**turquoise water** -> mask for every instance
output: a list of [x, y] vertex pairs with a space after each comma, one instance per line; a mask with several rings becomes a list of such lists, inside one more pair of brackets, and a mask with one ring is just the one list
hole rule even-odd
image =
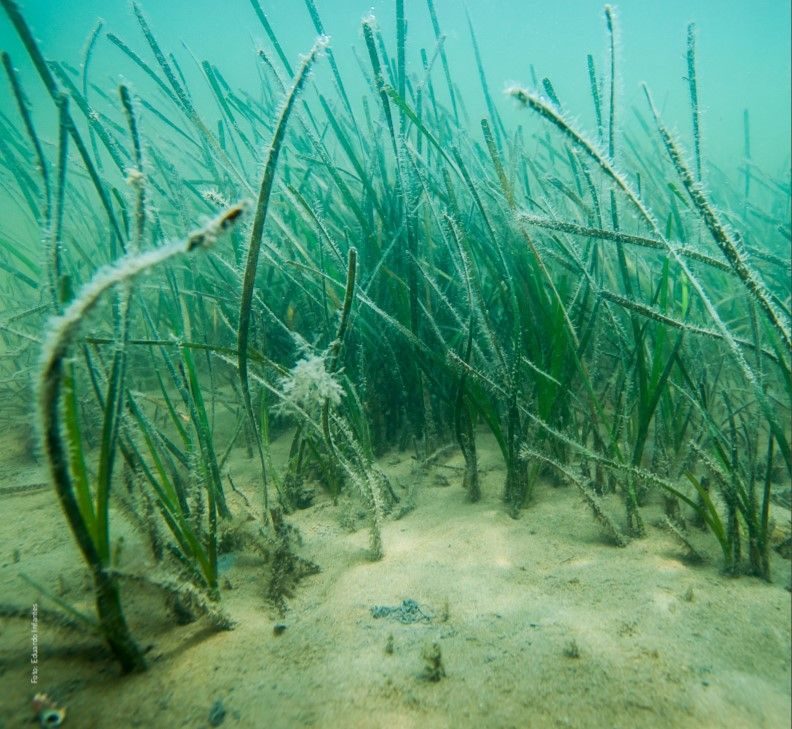
[[[744, 2], [711, 0], [656, 2], [634, 0], [615, 4], [619, 26], [619, 86], [626, 118], [631, 105], [646, 110], [639, 84], [645, 81], [684, 137], [689, 134], [685, 52], [687, 23], [697, 23], [698, 71], [705, 147], [710, 158], [721, 163], [743, 153], [742, 112], [750, 109], [753, 160], [775, 174], [789, 168], [790, 112], [790, 3], [783, 0]], [[590, 129], [593, 123], [585, 56], [591, 52], [602, 74], [606, 66], [606, 43], [603, 5], [592, 0], [557, 3], [511, 0], [461, 3], [454, 0], [437, 0], [436, 7], [455, 81], [460, 85], [469, 115], [475, 121], [485, 110], [474, 63], [464, 6], [468, 9], [479, 43], [489, 84], [504, 114], [512, 105], [497, 93], [508, 83], [531, 84], [530, 64], [539, 78], [550, 77], [561, 99]], [[220, 67], [232, 85], [251, 86], [255, 75], [252, 53], [265, 36], [247, 0], [149, 3], [142, 4], [163, 46], [176, 52], [189, 76], [195, 69], [181, 44]], [[105, 31], [115, 32], [134, 47], [143, 40], [127, 1], [79, 0], [67, 3], [50, 0], [29, 0], [20, 3], [48, 57], [79, 65], [85, 41], [99, 17], [105, 21]], [[352, 0], [320, 0], [317, 5], [347, 85], [360, 88], [362, 77], [350, 49], [363, 50], [359, 19], [372, 9], [387, 39], [394, 37], [394, 2], [356, 2]], [[261, 3], [289, 58], [307, 51], [316, 35], [304, 3], [292, 1]], [[430, 54], [435, 44], [425, 2], [407, 2], [408, 61], [418, 67], [418, 48], [425, 47]], [[108, 89], [120, 77], [132, 73], [119, 51], [106, 42], [99, 42], [94, 61], [95, 80]], [[0, 19], [0, 47], [8, 49], [21, 69], [29, 65], [5, 18]], [[0, 108], [8, 114], [9, 97], [3, 93]]]

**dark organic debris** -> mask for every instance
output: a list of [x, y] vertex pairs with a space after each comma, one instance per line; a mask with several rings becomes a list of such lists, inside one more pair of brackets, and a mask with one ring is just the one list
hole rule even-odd
[[401, 604], [397, 606], [372, 606], [371, 611], [372, 617], [376, 619], [383, 618], [388, 618], [406, 624], [410, 624], [422, 622], [427, 623], [431, 622], [433, 618], [433, 614], [429, 611], [424, 609], [414, 600], [408, 598], [403, 600]]
[[212, 705], [209, 712], [209, 724], [214, 727], [222, 725], [226, 717], [227, 712], [221, 699], [217, 699]]

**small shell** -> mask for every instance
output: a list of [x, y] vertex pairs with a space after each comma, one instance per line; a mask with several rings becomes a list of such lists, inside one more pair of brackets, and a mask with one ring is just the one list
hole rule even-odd
[[66, 716], [66, 708], [45, 708], [40, 712], [38, 717], [40, 726], [46, 729], [52, 729], [63, 726]]
[[37, 715], [44, 709], [55, 707], [55, 704], [47, 694], [39, 692], [35, 694], [32, 700], [32, 705], [34, 713]]

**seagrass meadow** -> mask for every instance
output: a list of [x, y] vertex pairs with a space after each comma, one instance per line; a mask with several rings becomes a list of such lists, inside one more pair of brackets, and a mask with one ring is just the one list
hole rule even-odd
[[737, 3], [538, 3], [381, 0], [373, 9], [352, 0], [149, 2], [0, 0], [0, 727], [786, 727], [790, 725], [792, 429], [790, 102], [790, 5], [777, 0], [737, 8]]

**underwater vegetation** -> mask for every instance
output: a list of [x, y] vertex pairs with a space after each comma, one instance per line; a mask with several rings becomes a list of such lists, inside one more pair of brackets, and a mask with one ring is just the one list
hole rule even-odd
[[[681, 138], [669, 130], [646, 87], [637, 132], [622, 125], [617, 79], [617, 16], [605, 8], [607, 68], [586, 57], [592, 104], [591, 131], [569, 114], [549, 78], [507, 89], [508, 103], [524, 108], [519, 125], [508, 128], [488, 85], [472, 21], [469, 31], [488, 114], [468, 121], [433, 0], [425, 0], [437, 44], [416, 54], [409, 46], [404, 0], [396, 0], [395, 48], [370, 15], [362, 19], [360, 69], [339, 69], [315, 0], [305, 0], [317, 37], [300, 59], [288, 59], [260, 1], [249, 0], [268, 42], [250, 59], [258, 80], [254, 89], [233, 89], [211, 60], [194, 59], [205, 89], [189, 88], [176, 56], [161, 46], [140, 5], [131, 4], [141, 34], [125, 39], [96, 25], [79, 68], [47, 58], [15, 1], [0, 0], [4, 15], [18, 35], [48, 100], [32, 105], [13, 58], [2, 52], [4, 83], [15, 115], [0, 116], [0, 186], [11, 207], [39, 234], [0, 221], [0, 295], [3, 301], [0, 396], [7, 419], [35, 420], [52, 487], [93, 581], [97, 612], [89, 615], [48, 594], [70, 620], [102, 637], [125, 673], [145, 669], [145, 656], [124, 616], [124, 585], [140, 584], [163, 593], [179, 623], [204, 616], [221, 630], [234, 627], [223, 610], [219, 562], [224, 554], [248, 548], [265, 558], [261, 593], [281, 612], [297, 581], [320, 567], [302, 558], [288, 514], [311, 506], [320, 488], [331, 499], [354, 498], [367, 513], [371, 559], [383, 557], [382, 520], [408, 507], [376, 463], [390, 449], [412, 449], [420, 462], [452, 443], [465, 457], [460, 484], [471, 503], [482, 498], [476, 436], [491, 432], [506, 464], [503, 506], [516, 519], [529, 505], [540, 478], [577, 488], [609, 542], [622, 548], [646, 532], [641, 509], [651, 500], [663, 502], [669, 527], [689, 549], [688, 529], [703, 526], [721, 549], [723, 571], [770, 579], [771, 497], [791, 477], [790, 179], [776, 179], [750, 163], [749, 113], [745, 113], [745, 158], [734, 172], [708, 163], [700, 121], [695, 26], [689, 25], [686, 54], [691, 126]], [[116, 520], [131, 523], [143, 536], [157, 569], [144, 575], [122, 571], [114, 558]], [[97, 42], [111, 44], [130, 79], [111, 93], [89, 64]], [[234, 483], [225, 467], [232, 449], [244, 443], [260, 474], [253, 502]], [[445, 675], [436, 644], [424, 656], [431, 682]], [[361, 99], [348, 92], [343, 74], [363, 74], [367, 92]], [[287, 459], [275, 460], [270, 443], [285, 432], [291, 440]], [[324, 89], [311, 74], [316, 64], [327, 64], [333, 82]]]

